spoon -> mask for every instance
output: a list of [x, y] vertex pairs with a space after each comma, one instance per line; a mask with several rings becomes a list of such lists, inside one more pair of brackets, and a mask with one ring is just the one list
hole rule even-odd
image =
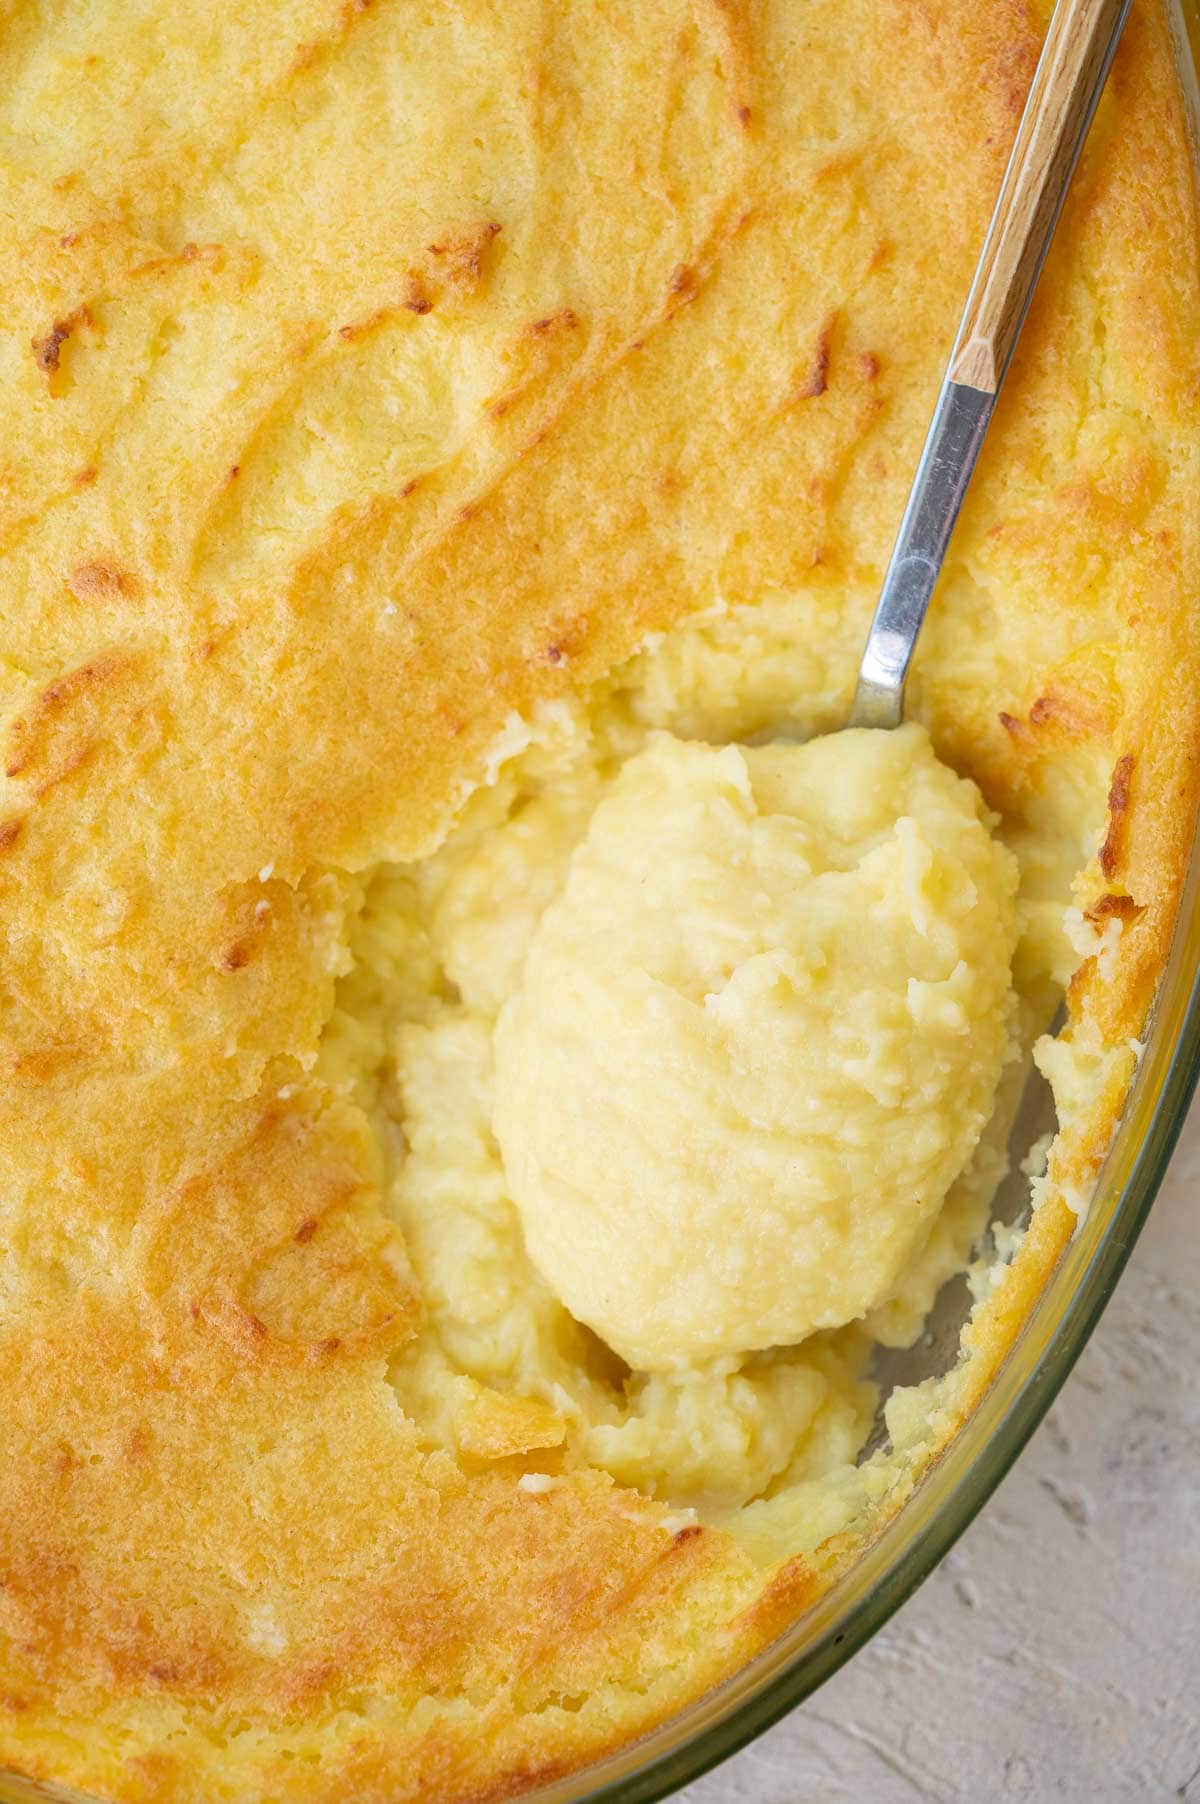
[[905, 682], [920, 629], [1082, 147], [1130, 9], [1130, 0], [1058, 0], [1038, 63], [883, 583], [861, 661], [849, 724], [854, 727], [893, 728], [902, 723]]

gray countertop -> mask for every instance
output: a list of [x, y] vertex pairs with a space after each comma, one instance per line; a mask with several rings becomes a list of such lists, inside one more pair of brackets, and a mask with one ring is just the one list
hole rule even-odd
[[769, 1734], [681, 1795], [687, 1804], [907, 1804], [958, 1800], [1061, 1799], [1084, 1804], [1147, 1804], [1180, 1799], [1200, 1802], [1200, 1105], [1193, 1111], [1146, 1229], [1103, 1319], [1046, 1421], [984, 1511], [925, 1585], [847, 1667]]

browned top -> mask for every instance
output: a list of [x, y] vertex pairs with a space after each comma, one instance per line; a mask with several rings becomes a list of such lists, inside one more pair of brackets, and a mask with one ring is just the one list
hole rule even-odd
[[[670, 1535], [599, 1477], [528, 1495], [499, 1460], [467, 1470], [424, 1448], [384, 1379], [421, 1306], [395, 1234], [378, 1211], [378, 1152], [358, 1112], [302, 1078], [327, 1016], [352, 871], [432, 843], [510, 711], [585, 683], [718, 588], [732, 602], [779, 585], [872, 584], [881, 569], [1038, 46], [1038, 11], [1019, 0], [620, 0], [610, 5], [387, 0], [175, 0], [131, 13], [124, 0], [90, 0], [51, 25], [9, 8], [0, 27], [0, 597], [0, 1074], [0, 1760], [122, 1800], [421, 1799], [499, 1796], [637, 1732], [759, 1645], [818, 1583], [799, 1563], [767, 1587], [718, 1534]], [[1163, 956], [1196, 800], [1199, 314], [1193, 189], [1158, 0], [1142, 0], [1121, 51], [954, 555], [978, 594], [976, 618], [933, 613], [912, 692], [944, 751], [1015, 816], [1054, 792], [1104, 838], [1095, 906], [1124, 918], [1127, 955], [1110, 987], [1086, 973], [1073, 997], [1111, 1039], [1136, 1030]], [[960, 681], [975, 634], [987, 634], [1000, 688]]]

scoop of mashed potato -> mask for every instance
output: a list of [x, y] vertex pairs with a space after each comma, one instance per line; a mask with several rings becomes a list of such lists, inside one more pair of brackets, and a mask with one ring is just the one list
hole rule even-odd
[[913, 723], [893, 732], [849, 730], [804, 744], [720, 748], [659, 734], [622, 769], [572, 857], [564, 887], [537, 924], [520, 985], [497, 1021], [495, 1128], [532, 1259], [566, 1306], [635, 1368], [652, 1371], [787, 1343], [854, 1320], [892, 1295], [986, 1124], [1012, 1037], [1017, 870], [1013, 855], [991, 836], [979, 791], [937, 761], [925, 731]]

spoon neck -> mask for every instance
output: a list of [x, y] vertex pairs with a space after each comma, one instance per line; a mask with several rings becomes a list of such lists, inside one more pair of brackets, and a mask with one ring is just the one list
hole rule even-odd
[[913, 652], [995, 403], [995, 394], [947, 378], [943, 383], [906, 508], [887, 569], [861, 661], [850, 725], [896, 727], [903, 716], [904, 687]]

